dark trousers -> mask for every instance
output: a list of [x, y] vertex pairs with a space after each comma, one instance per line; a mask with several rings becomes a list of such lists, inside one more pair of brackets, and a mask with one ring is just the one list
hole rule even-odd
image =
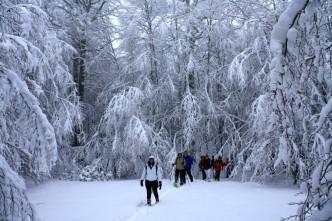
[[188, 175], [191, 182], [193, 182], [193, 177], [191, 172], [191, 168], [186, 168], [185, 171], [187, 175]]
[[158, 200], [159, 202], [159, 197], [157, 189], [158, 189], [158, 180], [152, 181], [150, 181], [146, 180], [145, 183], [146, 188], [147, 192], [147, 202], [150, 203], [151, 203], [151, 195], [153, 191], [154, 196], [157, 202]]
[[206, 180], [206, 173], [204, 169], [201, 169], [202, 173], [202, 179], [205, 180]]
[[221, 171], [220, 170], [216, 170], [215, 173], [215, 178], [218, 182], [220, 179], [220, 175]]
[[177, 183], [180, 176], [180, 185], [182, 185], [186, 182], [185, 179], [185, 170], [180, 170], [176, 169], [175, 172], [175, 183]]

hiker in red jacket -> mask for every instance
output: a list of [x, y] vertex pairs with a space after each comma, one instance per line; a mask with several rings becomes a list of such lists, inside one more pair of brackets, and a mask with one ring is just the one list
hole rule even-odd
[[215, 161], [213, 166], [215, 173], [215, 180], [219, 181], [220, 179], [220, 173], [223, 167], [223, 164], [221, 156], [220, 155], [216, 161]]

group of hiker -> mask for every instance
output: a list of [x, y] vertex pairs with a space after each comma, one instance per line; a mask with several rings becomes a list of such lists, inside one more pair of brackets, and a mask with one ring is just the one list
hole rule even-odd
[[[141, 177], [140, 184], [143, 188], [144, 184], [145, 184], [147, 195], [147, 205], [151, 205], [151, 196], [153, 192], [157, 204], [159, 201], [158, 188], [161, 189], [162, 185], [162, 172], [161, 168], [158, 168], [158, 165], [155, 160], [154, 156], [150, 156], [147, 163], [144, 168]], [[211, 175], [213, 174], [215, 180], [218, 181], [220, 180], [220, 175], [222, 170], [225, 169], [227, 179], [229, 177], [232, 169], [232, 164], [227, 158], [224, 162], [220, 155], [215, 161], [214, 156], [210, 159], [208, 155], [201, 156], [201, 157], [198, 165], [200, 170], [202, 174], [202, 179], [210, 181], [211, 179]], [[178, 153], [174, 162], [171, 166], [175, 167], [175, 178], [174, 185], [177, 186], [179, 180], [181, 185], [186, 184], [186, 175], [188, 175], [190, 182], [193, 182], [192, 167], [196, 160], [192, 157], [188, 151], [182, 153]]]
[[210, 159], [208, 155], [204, 155], [206, 156], [201, 156], [201, 159], [199, 163], [199, 167], [202, 173], [202, 179], [205, 180], [211, 180], [211, 173], [213, 173], [213, 178], [218, 181], [220, 180], [220, 175], [222, 170], [225, 169], [226, 177], [227, 178], [229, 177], [232, 169], [232, 165], [228, 158], [227, 157], [225, 161], [223, 161], [221, 156], [217, 156], [219, 157], [215, 160], [214, 156]]
[[[215, 180], [218, 181], [220, 180], [220, 175], [222, 170], [225, 169], [226, 177], [227, 178], [229, 177], [232, 169], [232, 165], [228, 158], [223, 162], [221, 155], [215, 160], [213, 155], [211, 160], [207, 154], [203, 156], [202, 155], [199, 164], [199, 168], [202, 174], [202, 179], [210, 181], [212, 175]], [[187, 174], [191, 182], [193, 182], [193, 178], [191, 170], [193, 163], [197, 161], [192, 157], [188, 151], [182, 153], [178, 153], [174, 163], [171, 165], [175, 167], [175, 178], [174, 185], [177, 186], [178, 181], [180, 177], [180, 185], [186, 184], [186, 176]]]

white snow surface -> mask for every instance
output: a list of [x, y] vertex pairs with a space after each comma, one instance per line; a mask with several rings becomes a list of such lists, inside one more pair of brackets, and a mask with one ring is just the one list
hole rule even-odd
[[[149, 221], [156, 220], [161, 221], [208, 220], [212, 219], [216, 220], [239, 221], [277, 221], [282, 217], [286, 217], [296, 213], [296, 206], [291, 206], [287, 204], [290, 202], [296, 202], [300, 200], [301, 196], [297, 195], [298, 190], [289, 188], [267, 186], [251, 183], [242, 183], [233, 181], [223, 180], [220, 182], [207, 182], [199, 181], [177, 188], [171, 186], [169, 180], [164, 180], [162, 189], [160, 192], [160, 203], [151, 207], [145, 206], [145, 188], [139, 187], [139, 181], [132, 181], [90, 182], [54, 181], [35, 187], [28, 188], [28, 196], [37, 211], [40, 221]], [[152, 201], [154, 204], [154, 197]]]

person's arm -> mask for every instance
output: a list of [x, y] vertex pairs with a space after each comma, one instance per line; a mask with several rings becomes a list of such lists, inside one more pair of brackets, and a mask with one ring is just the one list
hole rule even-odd
[[157, 176], [158, 181], [161, 181], [162, 179], [162, 167], [161, 169], [160, 165], [158, 165]]
[[176, 165], [177, 159], [178, 158], [176, 158], [172, 165], [172, 166]]

